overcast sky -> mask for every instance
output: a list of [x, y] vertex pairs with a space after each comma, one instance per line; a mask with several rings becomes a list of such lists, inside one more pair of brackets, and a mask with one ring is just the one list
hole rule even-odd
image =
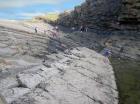
[[29, 19], [33, 17], [33, 16], [42, 15], [45, 13], [56, 12], [61, 12], [65, 10], [69, 10], [75, 8], [73, 7], [80, 4], [85, 0], [0, 0], [0, 19]]

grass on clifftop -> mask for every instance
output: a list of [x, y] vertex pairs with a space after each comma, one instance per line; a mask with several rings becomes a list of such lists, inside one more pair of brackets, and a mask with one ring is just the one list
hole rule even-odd
[[50, 21], [54, 22], [55, 21], [59, 18], [59, 13], [48, 13], [48, 14], [41, 16], [35, 17], [38, 19]]
[[56, 21], [58, 19], [59, 15], [58, 13], [50, 13], [45, 16], [43, 17], [51, 21]]
[[116, 76], [118, 88], [120, 95], [119, 93], [120, 99], [120, 103], [118, 104], [140, 104], [140, 62], [132, 61], [133, 60], [128, 60], [120, 59], [122, 60], [116, 59], [111, 59], [113, 67], [114, 67], [114, 69]]

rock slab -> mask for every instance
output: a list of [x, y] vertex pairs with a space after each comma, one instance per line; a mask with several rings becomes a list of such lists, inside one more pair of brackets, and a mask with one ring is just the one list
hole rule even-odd
[[[54, 54], [47, 56], [50, 58], [44, 62], [44, 66], [39, 68], [38, 70], [33, 71], [33, 69], [29, 70], [25, 70], [24, 72], [17, 75], [18, 80], [19, 84], [24, 85], [25, 86], [15, 87], [3, 91], [2, 94], [3, 98], [10, 104], [43, 104], [97, 104], [118, 104], [118, 93], [115, 81], [114, 73], [111, 65], [108, 59], [92, 50], [82, 47], [78, 47], [76, 48], [67, 50], [63, 53], [64, 52], [59, 52], [58, 54]], [[47, 65], [51, 60], [51, 67], [45, 67], [45, 63]], [[21, 87], [26, 87], [24, 88], [19, 88]]]

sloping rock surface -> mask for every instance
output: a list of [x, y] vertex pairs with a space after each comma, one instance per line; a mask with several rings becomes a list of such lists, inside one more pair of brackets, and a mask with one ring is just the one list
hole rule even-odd
[[[67, 50], [63, 53], [54, 54], [50, 56], [47, 56], [50, 58], [43, 64], [45, 65], [41, 67], [37, 70], [35, 72], [32, 68], [31, 72], [30, 69], [28, 71], [26, 70], [18, 74], [17, 73], [17, 78], [19, 85], [19, 86], [15, 87], [13, 86], [9, 87], [2, 91], [2, 95], [6, 102], [14, 104], [48, 104], [46, 103], [53, 104], [86, 104], [117, 104], [118, 102], [118, 94], [117, 90], [113, 71], [108, 59], [93, 51], [86, 48], [82, 48], [78, 47], [78, 48]], [[50, 68], [44, 66], [51, 60], [53, 60], [54, 61], [50, 64]]]
[[[78, 46], [78, 44], [71, 40], [67, 38], [63, 38], [63, 41], [61, 42], [61, 40], [48, 37], [48, 34], [41, 34], [29, 33], [22, 31], [17, 30], [3, 27], [0, 27], [0, 87], [0, 102], [5, 102], [9, 104], [90, 104], [118, 104], [118, 93], [115, 81], [114, 74], [112, 67], [108, 59], [99, 54], [94, 51], [87, 48]], [[63, 42], [63, 45], [61, 44]]]

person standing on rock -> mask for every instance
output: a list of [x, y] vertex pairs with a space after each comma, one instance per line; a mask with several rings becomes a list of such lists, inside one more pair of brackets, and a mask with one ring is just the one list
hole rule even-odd
[[85, 32], [88, 32], [88, 27], [86, 25], [85, 29]]
[[80, 31], [81, 33], [85, 31], [85, 27], [83, 26], [84, 25], [80, 26]]
[[[119, 55], [120, 57], [123, 56], [124, 51], [124, 47], [122, 47], [124, 46], [120, 47]], [[120, 58], [119, 57], [119, 59], [120, 59]]]
[[52, 38], [58, 38], [58, 34], [59, 34], [57, 30], [55, 29], [57, 28], [53, 28], [51, 32], [51, 30], [47, 30], [52, 33], [50, 34], [54, 37]]
[[72, 32], [75, 31], [75, 27], [73, 27], [71, 28]]
[[58, 33], [59, 31], [59, 30], [58, 26], [55, 26], [55, 29]]
[[123, 53], [124, 51], [124, 47], [121, 47], [120, 49], [120, 53]]
[[39, 32], [37, 31], [37, 27], [35, 27], [35, 33]]
[[107, 49], [105, 49], [103, 53], [104, 56], [106, 57], [110, 57], [111, 55], [111, 50]]
[[103, 59], [104, 63], [107, 64], [109, 63], [108, 59], [105, 59], [108, 58], [111, 56], [111, 50], [106, 48], [106, 49], [103, 50], [103, 54], [102, 55], [106, 57], [106, 58]]

